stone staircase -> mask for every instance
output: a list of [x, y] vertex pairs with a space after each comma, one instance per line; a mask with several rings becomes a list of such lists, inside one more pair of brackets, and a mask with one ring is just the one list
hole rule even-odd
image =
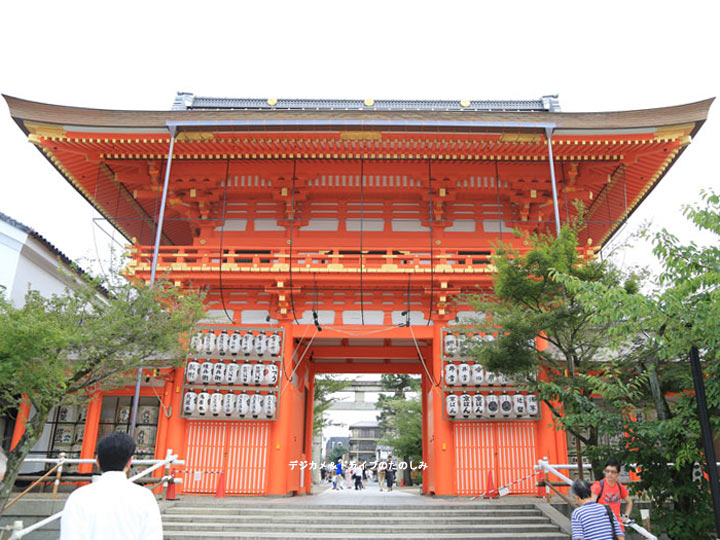
[[541, 504], [516, 504], [483, 502], [455, 504], [369, 505], [321, 504], [307, 504], [274, 500], [268, 504], [243, 503], [243, 499], [216, 500], [208, 499], [194, 500], [191, 505], [186, 499], [163, 509], [163, 523], [166, 540], [179, 539], [190, 540], [214, 538], [259, 539], [391, 539], [404, 540], [468, 538], [490, 540], [513, 539], [566, 540], [570, 537], [543, 512]]

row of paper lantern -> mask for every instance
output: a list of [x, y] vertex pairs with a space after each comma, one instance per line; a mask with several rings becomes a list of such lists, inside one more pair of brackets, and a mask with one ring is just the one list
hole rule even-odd
[[278, 356], [281, 350], [282, 342], [281, 336], [277, 333], [268, 336], [262, 333], [256, 335], [251, 332], [242, 333], [235, 331], [228, 333], [223, 330], [220, 334], [216, 334], [212, 331], [208, 332], [199, 332], [192, 336], [190, 343], [191, 350], [198, 354], [212, 355], [216, 354], [223, 355], [234, 355], [243, 354], [247, 356], [254, 354], [261, 356], [268, 354], [272, 356]]
[[495, 340], [494, 336], [490, 334], [481, 335], [477, 334], [469, 337], [464, 334], [456, 335], [447, 332], [444, 337], [444, 351], [446, 356], [467, 356], [469, 353], [468, 346], [473, 342], [478, 344], [484, 342], [490, 342]]
[[277, 406], [277, 397], [273, 394], [264, 395], [257, 393], [250, 394], [244, 393], [217, 393], [187, 391], [184, 396], [183, 405], [183, 412], [187, 415], [198, 414], [202, 416], [208, 414], [215, 416], [224, 415], [224, 416], [255, 417], [262, 416], [268, 418], [274, 417]]
[[512, 380], [507, 376], [503, 374], [485, 371], [481, 364], [475, 363], [476, 364], [463, 363], [457, 364], [451, 363], [447, 363], [444, 368], [444, 376], [445, 384], [449, 386], [466, 386], [471, 385], [475, 386], [488, 385], [492, 386], [495, 385], [506, 386], [512, 384]]
[[189, 361], [186, 366], [185, 374], [187, 382], [191, 384], [212, 384], [221, 385], [226, 384], [231, 385], [238, 384], [244, 386], [254, 385], [259, 386], [273, 386], [278, 382], [279, 368], [275, 363], [264, 364], [260, 363], [245, 363], [241, 364], [218, 362], [203, 362]]
[[486, 395], [479, 393], [473, 395], [465, 393], [459, 395], [450, 393], [446, 397], [445, 403], [447, 416], [451, 418], [484, 418], [501, 416], [506, 417], [532, 417], [537, 415], [539, 409], [536, 397], [531, 394], [526, 395], [520, 394], [509, 395], [505, 394], [499, 395], [490, 394]]

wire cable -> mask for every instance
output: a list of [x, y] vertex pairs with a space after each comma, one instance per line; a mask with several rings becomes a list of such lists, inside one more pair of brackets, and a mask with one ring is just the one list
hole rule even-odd
[[431, 375], [428, 369], [423, 357], [418, 343], [412, 327], [410, 327], [411, 334], [418, 356], [419, 360], [420, 360], [427, 375], [429, 380], [435, 389], [441, 387], [434, 379]]
[[223, 240], [226, 211], [227, 190], [230, 176], [229, 177], [230, 159], [227, 159], [224, 183], [223, 201], [222, 210], [222, 218], [220, 230], [219, 251], [219, 288], [220, 296], [224, 313], [230, 323], [233, 323], [233, 320], [228, 313], [225, 302], [224, 293], [224, 289], [222, 279], [222, 269], [224, 261]]

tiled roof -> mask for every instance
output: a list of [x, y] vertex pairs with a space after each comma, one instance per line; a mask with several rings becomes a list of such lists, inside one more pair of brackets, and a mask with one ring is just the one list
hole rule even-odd
[[353, 110], [376, 111], [513, 111], [530, 112], [535, 111], [560, 112], [558, 95], [548, 95], [536, 100], [364, 100], [342, 99], [262, 99], [207, 97], [196, 96], [192, 93], [178, 92], [172, 107], [173, 110], [281, 110], [348, 111]]
[[55, 246], [35, 230], [3, 213], [4, 212], [0, 212], [0, 220], [34, 237], [42, 243], [51, 251], [60, 257], [65, 264], [69, 266], [73, 266], [73, 261]]

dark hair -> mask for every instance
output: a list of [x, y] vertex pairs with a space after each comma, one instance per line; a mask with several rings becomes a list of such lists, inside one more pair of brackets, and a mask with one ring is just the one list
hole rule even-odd
[[590, 484], [587, 481], [578, 479], [573, 482], [571, 489], [574, 494], [581, 499], [585, 499], [590, 498], [592, 493]]
[[120, 432], [113, 432], [101, 438], [98, 443], [96, 452], [98, 461], [102, 472], [115, 471], [122, 471], [135, 452], [136, 448], [134, 440], [127, 434]]
[[609, 460], [605, 463], [605, 467], [612, 466], [610, 467], [614, 467], [617, 469], [618, 473], [621, 471], [622, 466], [620, 462], [616, 460]]

